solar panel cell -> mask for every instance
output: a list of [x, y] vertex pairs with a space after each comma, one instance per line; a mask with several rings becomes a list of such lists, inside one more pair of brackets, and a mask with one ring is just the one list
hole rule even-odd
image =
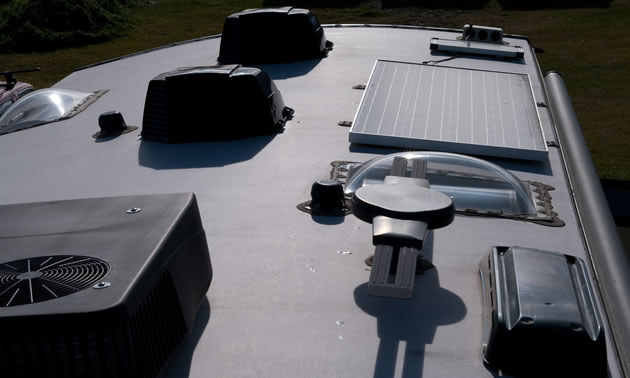
[[547, 159], [547, 151], [528, 75], [467, 69], [411, 63], [377, 60], [350, 133], [350, 142], [372, 144], [415, 149], [428, 149], [463, 153], [535, 160]]

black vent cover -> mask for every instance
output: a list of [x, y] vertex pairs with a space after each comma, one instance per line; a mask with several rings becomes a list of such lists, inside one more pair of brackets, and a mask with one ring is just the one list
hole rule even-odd
[[0, 325], [0, 370], [2, 377], [154, 377], [161, 373], [191, 330], [199, 307], [210, 284], [212, 271], [205, 235], [194, 195], [189, 193], [88, 199], [0, 206], [0, 249], [3, 259], [0, 263]]
[[325, 57], [332, 48], [332, 43], [326, 40], [324, 31], [316, 17], [309, 10], [289, 7], [281, 8], [249, 9], [232, 15], [225, 19], [218, 62], [225, 63], [259, 64], [268, 63], [279, 63]]
[[109, 265], [100, 259], [83, 256], [72, 256], [61, 255], [57, 256], [45, 256], [18, 260], [4, 263], [0, 265], [0, 305], [5, 307], [36, 303], [66, 296], [85, 289], [99, 282], [109, 271]]
[[142, 132], [143, 139], [169, 143], [173, 143], [235, 139], [267, 134], [278, 131], [293, 114], [293, 110], [285, 106], [281, 94], [269, 76], [263, 71], [257, 68], [248, 68], [237, 65], [183, 68], [156, 76], [149, 84], [145, 105]]

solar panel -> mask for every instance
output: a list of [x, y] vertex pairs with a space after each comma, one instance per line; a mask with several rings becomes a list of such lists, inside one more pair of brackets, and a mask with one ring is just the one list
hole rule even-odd
[[349, 142], [399, 147], [410, 149], [424, 149], [480, 155], [537, 160], [546, 160], [547, 148], [528, 76], [524, 74], [509, 73], [412, 63], [378, 60], [375, 65], [350, 131]]

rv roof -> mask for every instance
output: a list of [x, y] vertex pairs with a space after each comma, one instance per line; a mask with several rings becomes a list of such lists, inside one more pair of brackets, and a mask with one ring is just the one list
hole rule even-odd
[[[486, 157], [524, 181], [539, 182], [552, 187], [553, 209], [567, 224], [563, 227], [549, 227], [510, 219], [457, 215], [450, 226], [430, 232], [420, 255], [435, 266], [417, 277], [412, 301], [367, 296], [366, 285], [370, 272], [364, 260], [374, 253], [370, 225], [352, 216], [336, 217], [311, 216], [296, 209], [296, 205], [309, 199], [312, 182], [330, 177], [331, 161], [362, 161], [401, 150], [348, 142], [348, 128], [338, 126], [338, 122], [353, 120], [365, 92], [352, 88], [358, 84], [368, 84], [376, 62], [394, 61], [402, 67], [417, 67], [422, 62], [445, 58], [430, 51], [430, 38], [455, 39], [462, 31], [405, 27], [327, 26], [325, 35], [336, 45], [327, 58], [284, 64], [258, 66], [270, 75], [295, 114], [282, 133], [234, 141], [210, 142], [174, 145], [143, 141], [137, 131], [111, 139], [93, 139], [101, 112], [121, 111], [128, 125], [141, 125], [148, 82], [157, 75], [181, 67], [214, 65], [219, 54], [219, 36], [159, 49], [77, 71], [54, 86], [88, 93], [107, 88], [109, 92], [74, 118], [0, 136], [1, 204], [122, 195], [179, 192], [195, 192], [210, 249], [214, 278], [191, 337], [169, 368], [166, 376], [215, 377], [449, 376], [490, 377], [496, 374], [482, 364], [482, 306], [478, 264], [496, 246], [517, 246], [566, 253], [589, 261], [558, 147], [546, 148], [542, 141], [557, 142], [541, 73], [527, 39], [504, 35], [504, 42], [525, 47], [524, 58], [517, 61], [462, 55], [447, 62], [420, 66], [435, 74], [478, 73], [488, 81], [488, 72], [501, 72], [504, 84], [519, 82], [523, 90], [512, 101], [515, 117], [527, 117], [534, 144], [529, 148], [539, 161]], [[607, 336], [610, 376], [621, 376], [612, 342]], [[441, 111], [430, 102], [423, 102], [432, 111]], [[471, 149], [471, 153], [485, 154], [482, 149]], [[481, 80], [473, 91], [484, 89]]]

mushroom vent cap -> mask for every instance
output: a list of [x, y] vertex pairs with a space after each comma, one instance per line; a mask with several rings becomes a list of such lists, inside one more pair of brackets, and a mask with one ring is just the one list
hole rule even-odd
[[169, 143], [173, 143], [236, 139], [268, 134], [279, 131], [293, 114], [293, 110], [285, 106], [281, 93], [267, 73], [257, 68], [243, 67], [239, 65], [226, 65], [224, 66], [194, 67], [182, 68], [156, 76], [149, 84], [145, 104], [142, 131], [142, 139]]
[[252, 9], [233, 14], [226, 18], [223, 30], [218, 61], [224, 63], [263, 64], [268, 63], [281, 63], [325, 57], [332, 48], [332, 42], [326, 40], [324, 31], [315, 15], [306, 9], [286, 7], [282, 8], [274, 8]]

